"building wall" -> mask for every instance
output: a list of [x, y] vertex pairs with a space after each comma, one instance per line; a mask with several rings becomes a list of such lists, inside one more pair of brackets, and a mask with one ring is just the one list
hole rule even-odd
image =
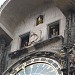
[[[54, 53], [59, 54], [59, 53], [62, 48], [63, 40], [64, 39], [60, 37], [57, 41], [54, 37], [50, 42], [48, 42], [44, 43], [41, 47], [37, 47], [33, 46], [29, 48], [28, 49], [28, 53], [21, 54], [21, 55], [16, 58], [13, 59], [7, 58], [8, 63], [7, 61], [7, 68], [8, 68], [13, 64], [22, 58], [31, 53], [37, 51], [35, 52], [39, 51], [37, 52], [44, 51], [48, 51], [49, 53], [49, 51]], [[19, 64], [17, 64], [13, 67], [15, 67]], [[57, 59], [57, 61], [58, 61], [58, 60]], [[7, 75], [8, 75], [8, 74], [7, 73]]]
[[[60, 30], [59, 35], [62, 35], [64, 38], [64, 32], [66, 23], [66, 19], [62, 12], [56, 7], [52, 5], [48, 4], [44, 5], [46, 4], [42, 5], [40, 5], [42, 6], [38, 8], [28, 15], [26, 17], [24, 21], [23, 21], [18, 25], [17, 26], [15, 29], [14, 33], [14, 37], [12, 43], [11, 52], [18, 50], [20, 48], [20, 44], [21, 40], [19, 36], [28, 32], [34, 29], [37, 30], [42, 29], [43, 33], [42, 32], [43, 40], [44, 40], [48, 39], [48, 35], [47, 28], [48, 24], [49, 24], [58, 20], [60, 20]], [[44, 15], [44, 23], [37, 26], [36, 25], [36, 20], [39, 15]]]

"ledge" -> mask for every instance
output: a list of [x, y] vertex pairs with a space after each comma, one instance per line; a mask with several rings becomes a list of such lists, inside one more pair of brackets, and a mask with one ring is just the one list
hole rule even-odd
[[8, 56], [12, 59], [16, 58], [23, 54], [28, 53], [28, 49], [31, 47], [35, 47], [35, 49], [41, 48], [42, 47], [50, 43], [55, 42], [56, 42], [61, 39], [63, 42], [63, 37], [61, 36], [55, 36], [57, 37], [50, 38], [41, 42], [39, 42], [34, 45], [27, 48], [23, 48], [19, 50], [9, 53]]
[[63, 43], [63, 36], [58, 35], [58, 36], [53, 37], [48, 39], [41, 42], [36, 43], [34, 46], [36, 49], [40, 48], [46, 45], [51, 43], [56, 42], [61, 39]]
[[22, 48], [22, 49], [9, 53], [8, 56], [12, 59], [16, 58], [23, 54], [28, 52], [28, 49], [26, 48]]

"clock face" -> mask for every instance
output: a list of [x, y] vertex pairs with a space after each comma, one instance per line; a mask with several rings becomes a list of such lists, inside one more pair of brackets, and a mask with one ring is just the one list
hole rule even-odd
[[56, 69], [52, 66], [48, 64], [44, 63], [34, 63], [36, 64], [32, 64], [28, 66], [25, 68], [25, 73], [24, 70], [21, 70], [20, 73], [19, 71], [17, 75], [59, 75], [57, 71], [58, 70], [54, 70]]
[[58, 63], [58, 62], [55, 61], [55, 60], [47, 58], [36, 58], [32, 59], [22, 64], [14, 70], [16, 70], [16, 73], [12, 74], [15, 75], [63, 75], [61, 71], [61, 67]]

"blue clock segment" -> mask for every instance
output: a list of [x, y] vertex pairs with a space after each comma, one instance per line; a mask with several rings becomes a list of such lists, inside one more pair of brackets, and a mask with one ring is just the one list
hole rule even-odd
[[31, 65], [26, 67], [26, 75], [56, 75], [56, 73], [53, 67], [48, 64], [44, 63], [35, 63], [37, 64], [33, 64]]

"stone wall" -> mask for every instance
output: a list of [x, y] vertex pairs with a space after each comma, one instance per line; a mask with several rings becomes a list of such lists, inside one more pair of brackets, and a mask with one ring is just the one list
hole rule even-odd
[[[27, 16], [24, 21], [23, 21], [18, 25], [17, 26], [14, 32], [14, 37], [12, 43], [11, 52], [13, 52], [21, 48], [20, 47], [21, 40], [19, 36], [26, 33], [31, 31], [32, 30], [36, 28], [38, 30], [40, 28], [42, 28], [43, 32], [44, 30], [43, 34], [44, 32], [43, 36], [43, 40], [49, 39], [48, 38], [48, 28], [47, 30], [48, 24], [49, 24], [58, 20], [59, 20], [60, 24], [60, 25], [59, 35], [62, 35], [64, 38], [64, 33], [66, 22], [65, 16], [63, 14], [58, 8], [50, 4], [43, 4], [45, 5], [41, 5], [41, 7], [36, 9], [37, 10], [33, 10], [35, 11], [33, 12], [28, 15]], [[43, 24], [41, 24], [37, 26], [36, 25], [36, 20], [39, 15], [44, 15], [44, 20]]]

